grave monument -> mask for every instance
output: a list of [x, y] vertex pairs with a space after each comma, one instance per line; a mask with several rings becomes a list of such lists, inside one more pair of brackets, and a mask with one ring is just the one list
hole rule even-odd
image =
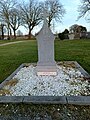
[[56, 63], [54, 59], [54, 43], [55, 37], [48, 26], [48, 22], [46, 18], [47, 17], [45, 11], [44, 12], [44, 21], [42, 29], [41, 28], [40, 32], [37, 33], [36, 37], [38, 45], [38, 60], [36, 70], [37, 75], [55, 75], [57, 74], [57, 70]]

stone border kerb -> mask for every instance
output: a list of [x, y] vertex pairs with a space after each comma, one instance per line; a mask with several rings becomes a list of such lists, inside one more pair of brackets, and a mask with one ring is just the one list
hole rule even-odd
[[[17, 103], [21, 103], [36, 104], [66, 104], [81, 105], [90, 105], [90, 96], [0, 96], [0, 103], [13, 103], [13, 104]], [[30, 64], [36, 64], [34, 63], [25, 63], [23, 64], [22, 64], [4, 81], [0, 84], [0, 89], [3, 88], [4, 84], [8, 81], [12, 79], [19, 70], [25, 66], [28, 66]], [[75, 63], [76, 66], [87, 79], [88, 77], [88, 80], [90, 80], [90, 76], [79, 64], [75, 61], [68, 61], [68, 63]]]

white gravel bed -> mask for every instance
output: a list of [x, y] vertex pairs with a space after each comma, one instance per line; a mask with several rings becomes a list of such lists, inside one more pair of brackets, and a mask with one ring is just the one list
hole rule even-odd
[[69, 95], [73, 95], [78, 96], [76, 95], [81, 95], [81, 94], [83, 91], [86, 96], [87, 94], [87, 87], [90, 87], [90, 86], [87, 80], [85, 81], [83, 81], [80, 79], [84, 77], [78, 69], [70, 68], [69, 66], [67, 69], [64, 67], [60, 67], [62, 66], [57, 65], [57, 75], [55, 76], [37, 76], [35, 71], [35, 67], [32, 65], [28, 66], [30, 67], [25, 67], [21, 69], [20, 70], [14, 77], [13, 80], [14, 78], [19, 80], [17, 84], [15, 86], [11, 87], [10, 91], [12, 96], [30, 96], [28, 95], [35, 96], [58, 96]]

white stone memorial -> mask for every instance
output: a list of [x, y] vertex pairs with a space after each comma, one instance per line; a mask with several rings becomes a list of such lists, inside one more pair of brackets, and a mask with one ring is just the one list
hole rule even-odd
[[37, 75], [55, 75], [57, 74], [57, 70], [56, 63], [54, 59], [54, 43], [55, 37], [48, 26], [48, 24], [45, 13], [44, 14], [44, 21], [42, 29], [40, 31], [36, 36], [37, 41], [38, 45], [38, 61], [36, 69]]

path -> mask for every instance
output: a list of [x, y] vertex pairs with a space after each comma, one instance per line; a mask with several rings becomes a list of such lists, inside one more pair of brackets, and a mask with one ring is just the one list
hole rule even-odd
[[[7, 45], [19, 43], [24, 42], [28, 42], [26, 41], [15, 41], [17, 42], [12, 42], [1, 44], [0, 45], [1, 46], [6, 46]], [[28, 41], [29, 41], [29, 40], [28, 39]]]

